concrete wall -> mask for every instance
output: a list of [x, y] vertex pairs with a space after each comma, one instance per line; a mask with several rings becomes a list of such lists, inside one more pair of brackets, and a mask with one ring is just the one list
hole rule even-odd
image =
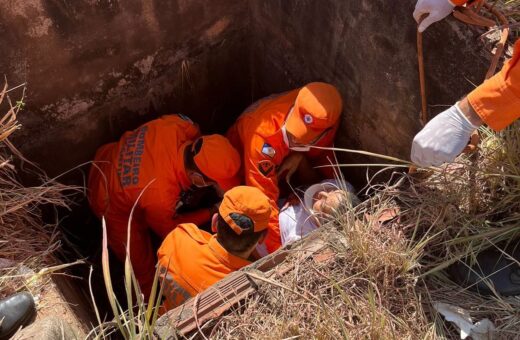
[[[342, 147], [358, 149], [409, 159], [410, 142], [420, 127], [419, 119], [420, 99], [416, 47], [416, 24], [412, 17], [415, 0], [349, 0], [345, 1], [329, 0], [264, 0], [252, 1], [253, 35], [254, 43], [252, 53], [255, 58], [253, 73], [255, 96], [259, 97], [273, 91], [280, 91], [295, 87], [307, 82], [319, 80], [331, 82], [339, 87], [345, 102], [345, 109], [336, 144]], [[483, 80], [488, 61], [480, 55], [482, 46], [476, 42], [478, 32], [470, 31], [467, 26], [450, 19], [432, 26], [423, 36], [428, 90], [428, 100], [431, 115], [436, 114], [472, 88], [471, 82], [478, 84]], [[345, 154], [339, 154], [342, 161], [355, 162], [366, 162], [363, 157]], [[357, 183], [365, 179], [364, 170], [348, 171]]]
[[198, 121], [204, 131], [223, 130], [249, 101], [249, 46], [246, 37], [249, 20], [246, 3], [234, 0], [171, 0], [167, 1], [157, 0], [26, 0], [22, 1], [0, 0], [0, 44], [2, 48], [0, 68], [12, 85], [27, 82], [26, 108], [19, 117], [24, 128], [15, 134], [15, 143], [28, 158], [37, 162], [52, 176], [90, 159], [99, 145], [117, 139], [123, 131], [164, 113], [183, 112]]
[[[264, 95], [296, 87], [310, 81], [320, 80], [332, 82], [339, 87], [345, 100], [345, 110], [336, 145], [391, 155], [408, 159], [410, 141], [420, 127], [418, 118], [420, 105], [415, 38], [415, 23], [411, 16], [415, 0], [351, 0], [347, 1], [329, 0], [167, 0], [28, 0], [20, 1], [0, 0], [0, 43], [3, 50], [0, 67], [12, 85], [27, 82], [27, 107], [19, 117], [24, 126], [15, 136], [15, 142], [28, 158], [40, 163], [51, 176], [91, 159], [98, 145], [117, 139], [124, 131], [164, 113], [183, 112], [199, 122], [204, 132], [223, 132], [247, 104]], [[471, 82], [478, 83], [482, 80], [487, 61], [479, 54], [480, 44], [474, 44], [477, 34], [452, 19], [437, 24], [425, 34], [424, 39], [430, 110], [433, 115], [471, 89]], [[362, 158], [342, 155], [342, 161], [359, 162]], [[354, 174], [360, 179], [363, 173], [358, 171]]]

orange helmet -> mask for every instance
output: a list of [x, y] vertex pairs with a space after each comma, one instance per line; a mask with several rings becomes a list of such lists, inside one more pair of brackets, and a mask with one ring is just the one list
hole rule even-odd
[[327, 83], [319, 82], [312, 82], [301, 88], [298, 94], [292, 111], [287, 118], [285, 123], [286, 129], [299, 143], [306, 144], [311, 144], [317, 140], [325, 131], [335, 125], [340, 116], [342, 109], [342, 99], [337, 89], [333, 86]]
[[216, 134], [200, 137], [202, 144], [200, 150], [194, 157], [194, 161], [198, 168], [203, 174], [216, 182], [224, 192], [239, 184], [237, 174], [240, 168], [241, 164], [240, 156], [236, 149], [232, 146], [227, 138], [221, 135]]
[[[270, 214], [271, 216], [271, 206], [268, 197], [259, 189], [255, 187], [245, 186], [238, 186], [226, 192], [219, 207], [219, 213], [224, 220], [237, 234], [241, 234], [243, 232], [258, 232], [266, 229], [268, 225]], [[253, 223], [253, 228], [248, 230], [243, 228], [235, 222], [235, 219], [241, 215], [250, 218]]]

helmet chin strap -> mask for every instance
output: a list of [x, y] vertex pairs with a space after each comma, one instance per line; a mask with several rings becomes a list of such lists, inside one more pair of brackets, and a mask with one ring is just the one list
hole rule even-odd
[[281, 128], [282, 133], [284, 142], [287, 147], [290, 148], [291, 148], [289, 142], [288, 138], [285, 123]]
[[[290, 146], [289, 139], [287, 133], [286, 127], [286, 123], [284, 121], [284, 125], [281, 128], [283, 139], [285, 144], [290, 150], [298, 152], [306, 152], [310, 151], [310, 146]], [[292, 107], [290, 111], [288, 116], [292, 114], [293, 110], [294, 107]]]
[[284, 142], [285, 144], [290, 150], [298, 152], [306, 152], [310, 151], [310, 146], [290, 146], [288, 137], [285, 125], [285, 123], [281, 128], [282, 133]]
[[300, 152], [306, 152], [310, 151], [310, 146], [296, 146], [298, 147], [293, 147], [289, 148], [293, 151]]
[[293, 113], [294, 105], [293, 105], [290, 110], [282, 127], [281, 127], [283, 138], [285, 144], [288, 148], [292, 148], [290, 146], [288, 137], [286, 129], [286, 122], [288, 117]]

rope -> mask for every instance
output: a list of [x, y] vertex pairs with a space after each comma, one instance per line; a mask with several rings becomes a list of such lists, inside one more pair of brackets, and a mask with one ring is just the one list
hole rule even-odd
[[428, 122], [427, 101], [426, 92], [425, 77], [424, 68], [423, 45], [422, 33], [417, 30], [417, 50], [419, 73], [420, 84], [421, 102], [421, 111], [420, 120], [423, 126]]

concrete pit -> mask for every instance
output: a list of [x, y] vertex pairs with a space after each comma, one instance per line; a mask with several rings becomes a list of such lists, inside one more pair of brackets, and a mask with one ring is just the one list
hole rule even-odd
[[[326, 81], [338, 86], [346, 104], [335, 146], [368, 151], [408, 159], [411, 138], [420, 128], [419, 116], [420, 104], [416, 49], [416, 26], [411, 15], [416, 0], [396, 1], [375, 0], [343, 1], [276, 0], [248, 1], [173, 0], [99, 1], [26, 0], [22, 2], [0, 1], [0, 44], [5, 47], [0, 66], [11, 84], [27, 83], [26, 107], [19, 117], [23, 127], [12, 140], [27, 158], [37, 163], [52, 177], [91, 160], [98, 146], [119, 139], [124, 131], [166, 113], [183, 113], [199, 124], [203, 133], [223, 133], [247, 105], [266, 95], [294, 88], [311, 81]], [[424, 37], [429, 110], [433, 116], [483, 80], [488, 61], [475, 42], [479, 34], [451, 18], [433, 26]], [[94, 263], [98, 260], [100, 225], [90, 216], [84, 198], [76, 197], [77, 207], [73, 213], [67, 213], [61, 227], [81, 253]], [[88, 165], [83, 165], [60, 179], [67, 184], [83, 184]], [[361, 187], [366, 179], [366, 168], [345, 168], [346, 178]], [[339, 163], [365, 163], [375, 160], [341, 152]], [[84, 281], [77, 281], [69, 291], [85, 291]], [[83, 306], [92, 315], [90, 303], [84, 302]]]

